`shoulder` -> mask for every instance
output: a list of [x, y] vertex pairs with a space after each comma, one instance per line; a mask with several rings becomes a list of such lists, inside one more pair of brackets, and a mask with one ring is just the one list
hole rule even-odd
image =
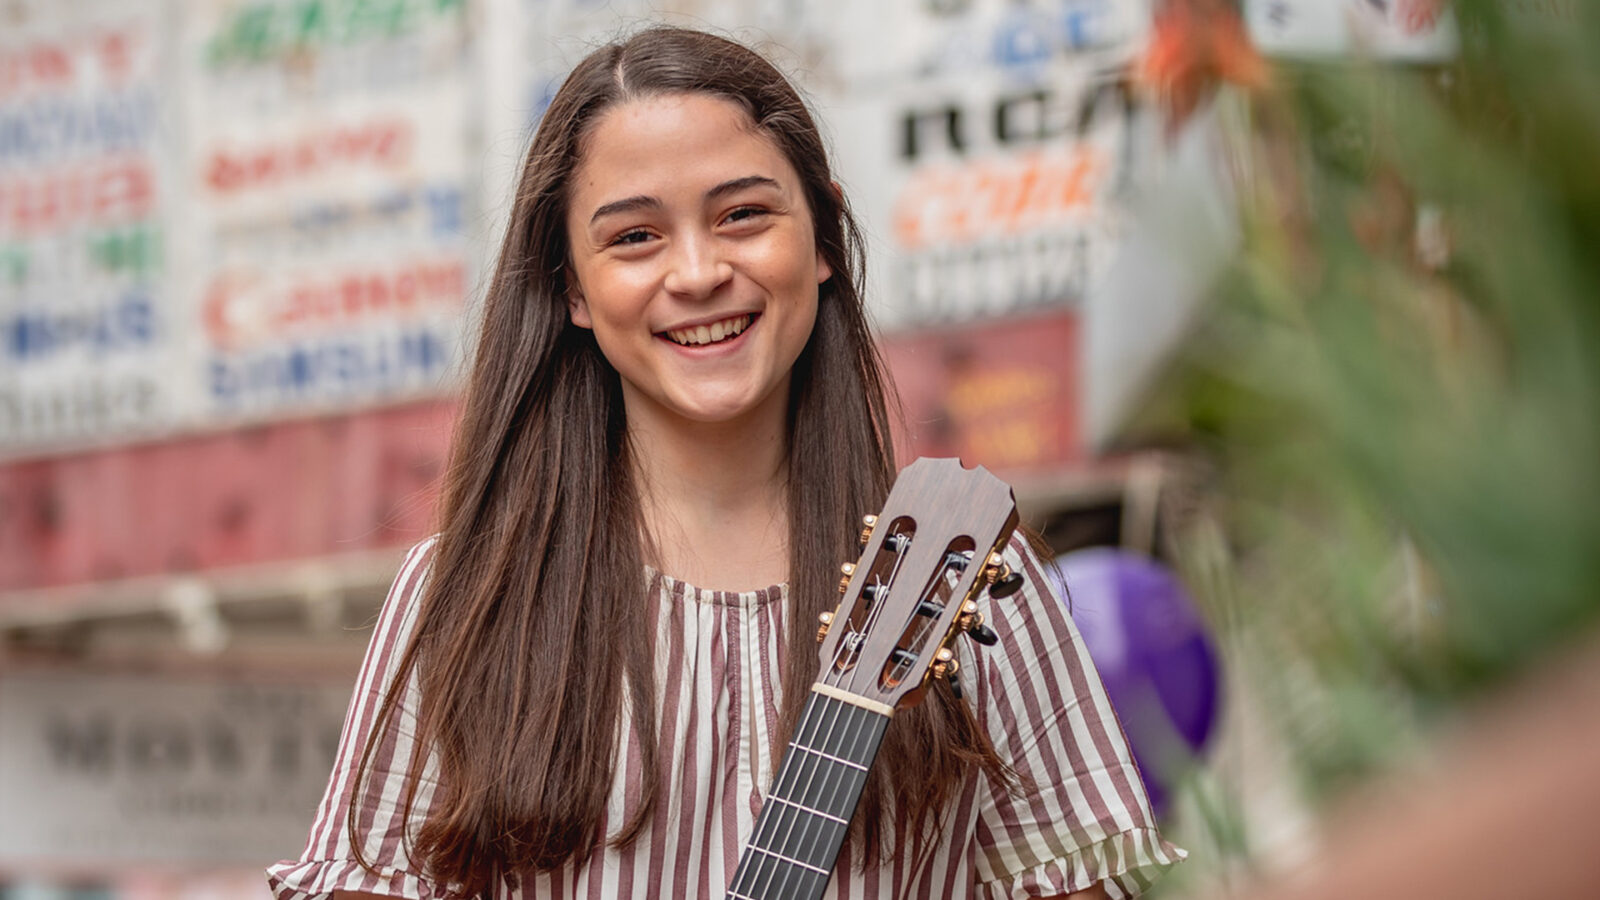
[[404, 647], [415, 625], [437, 547], [438, 535], [432, 535], [409, 548], [403, 557], [378, 616], [370, 643], [364, 668], [374, 674], [382, 674], [384, 682], [393, 675]]
[[385, 610], [386, 615], [393, 607], [402, 607], [413, 611], [424, 590], [435, 557], [439, 536], [435, 534], [423, 539], [406, 551], [386, 597]]

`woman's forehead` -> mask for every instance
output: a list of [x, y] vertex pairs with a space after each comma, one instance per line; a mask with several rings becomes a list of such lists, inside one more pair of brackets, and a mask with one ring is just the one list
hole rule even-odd
[[587, 131], [574, 172], [573, 199], [605, 203], [595, 192], [623, 194], [705, 190], [733, 178], [762, 175], [788, 190], [800, 190], [799, 175], [771, 136], [758, 128], [741, 105], [715, 94], [675, 93], [631, 99], [615, 105], [598, 115]]

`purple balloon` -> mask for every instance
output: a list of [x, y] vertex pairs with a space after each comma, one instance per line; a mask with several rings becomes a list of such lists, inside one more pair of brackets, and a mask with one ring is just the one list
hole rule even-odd
[[1066, 553], [1056, 560], [1059, 574], [1050, 574], [1059, 595], [1066, 601], [1122, 724], [1157, 815], [1165, 813], [1170, 790], [1210, 737], [1217, 717], [1219, 678], [1217, 658], [1205, 625], [1177, 578], [1162, 565], [1144, 557], [1107, 546]]

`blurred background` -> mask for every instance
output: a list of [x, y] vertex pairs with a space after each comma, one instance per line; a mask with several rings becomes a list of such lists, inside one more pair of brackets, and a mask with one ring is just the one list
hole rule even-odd
[[521, 155], [556, 85], [585, 51], [653, 20], [717, 29], [766, 51], [810, 93], [870, 242], [868, 301], [904, 404], [903, 457], [959, 455], [1012, 481], [1027, 522], [1044, 531], [1169, 833], [1192, 857], [1157, 887], [1157, 897], [1600, 898], [1600, 52], [1600, 10], [1577, 0], [0, 0], [0, 900], [265, 899], [262, 864], [298, 853], [320, 796], [370, 625], [404, 548], [428, 533], [466, 347]]

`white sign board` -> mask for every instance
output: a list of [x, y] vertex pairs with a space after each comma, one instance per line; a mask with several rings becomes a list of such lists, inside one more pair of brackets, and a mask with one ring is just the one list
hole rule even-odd
[[175, 418], [171, 363], [183, 344], [172, 304], [172, 281], [167, 252], [177, 146], [169, 127], [174, 105], [160, 64], [171, 55], [160, 4], [26, 2], [8, 7], [0, 38], [0, 445], [67, 441], [151, 427]]
[[351, 687], [187, 681], [140, 677], [7, 673], [0, 679], [0, 865], [52, 864], [101, 866], [110, 863], [255, 863], [293, 857], [301, 851], [330, 772]]
[[1264, 53], [1286, 56], [1365, 56], [1380, 59], [1419, 62], [1446, 60], [1454, 56], [1458, 45], [1457, 30], [1447, 0], [1247, 0], [1245, 7], [1247, 26], [1252, 39]]

